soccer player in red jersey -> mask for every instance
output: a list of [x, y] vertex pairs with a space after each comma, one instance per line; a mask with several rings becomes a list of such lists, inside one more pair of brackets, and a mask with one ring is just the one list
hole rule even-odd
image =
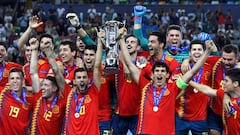
[[101, 74], [100, 70], [102, 51], [102, 45], [100, 42], [97, 47], [96, 57], [95, 62], [93, 68], [93, 80], [91, 81], [85, 68], [79, 68], [75, 70], [74, 74], [74, 78], [73, 82], [74, 86], [70, 92], [68, 96], [67, 101], [65, 117], [66, 118], [65, 123], [64, 134], [71, 135], [75, 134], [77, 135], [81, 134], [82, 135], [99, 135], [98, 116], [99, 93], [101, 82]]
[[[39, 43], [37, 39], [33, 38], [29, 40], [32, 48], [32, 54], [31, 59], [30, 70], [33, 86], [33, 92], [35, 93], [34, 104], [33, 116], [32, 119], [31, 134], [61, 134], [61, 131], [65, 114], [66, 100], [67, 94], [63, 95], [62, 90], [64, 83], [63, 73], [59, 70], [57, 63], [56, 63], [54, 55], [49, 46], [46, 46], [46, 48], [42, 48], [48, 59], [52, 69], [54, 73], [54, 76], [48, 75], [43, 81], [41, 87], [40, 84], [37, 68], [38, 69], [37, 63], [38, 57], [38, 51]], [[65, 88], [64, 91], [70, 91]]]
[[[84, 64], [88, 73], [89, 80], [93, 80], [93, 69], [96, 56], [96, 43], [92, 41], [85, 31], [81, 26], [79, 22], [79, 19], [75, 13], [68, 13], [66, 16], [69, 20], [72, 26], [76, 28], [77, 30], [78, 35], [76, 39], [76, 44], [79, 50], [79, 52], [77, 52], [77, 57], [78, 59], [79, 57]], [[113, 75], [104, 75], [101, 68], [101, 88], [99, 93], [99, 97], [105, 97], [103, 98], [99, 98], [99, 106], [98, 119], [99, 123], [100, 133], [102, 135], [110, 134], [111, 130], [111, 126], [112, 112], [110, 94], [110, 86], [111, 80], [114, 80], [114, 77], [112, 78]], [[73, 78], [73, 75], [68, 76]], [[102, 32], [98, 33], [98, 34], [102, 33], [103, 34]], [[80, 67], [82, 66], [81, 64]]]
[[149, 40], [148, 46], [150, 55], [148, 58], [148, 62], [145, 68], [143, 68], [143, 72], [147, 72], [145, 73], [147, 77], [151, 78], [151, 74], [152, 64], [153, 66], [156, 61], [166, 62], [165, 63], [169, 66], [169, 70], [170, 76], [179, 74], [180, 72], [181, 74], [180, 65], [175, 58], [173, 58], [165, 53], [164, 54], [164, 50], [166, 42], [166, 38], [165, 34], [158, 32], [153, 32], [149, 35], [148, 42]]
[[225, 93], [229, 95], [231, 100], [232, 104], [230, 104], [228, 110], [224, 111], [222, 111], [222, 114], [224, 126], [224, 135], [240, 135], [240, 110], [240, 77], [239, 79], [240, 73], [240, 69], [238, 68], [233, 68], [235, 69], [230, 69], [226, 71], [225, 76], [225, 78], [223, 82], [223, 90], [222, 88], [216, 89], [214, 89], [206, 85], [200, 84], [190, 81], [189, 84], [200, 91], [210, 96], [214, 96], [217, 98], [221, 99], [222, 102], [223, 100], [225, 95], [223, 94]]
[[76, 54], [78, 50], [78, 49], [75, 43], [69, 40], [65, 40], [60, 43], [59, 50], [59, 57], [61, 58], [64, 68], [64, 77], [67, 84], [72, 83], [74, 76], [74, 70], [80, 66], [82, 66], [78, 63], [77, 62]]
[[[111, 82], [114, 80], [114, 75], [104, 75], [103, 69], [103, 65], [100, 70], [101, 74], [101, 87], [99, 93], [99, 100], [98, 119], [99, 123], [100, 135], [109, 134], [110, 134], [111, 130], [112, 111], [111, 105], [110, 92], [110, 85], [114, 83]], [[93, 72], [94, 64], [96, 61], [96, 52], [97, 46], [93, 46], [86, 46], [84, 51], [83, 54], [83, 61], [85, 66], [88, 73], [88, 76], [90, 80], [93, 80]]]
[[[136, 133], [137, 125], [139, 110], [141, 95], [138, 85], [134, 82], [126, 66], [124, 66], [124, 60], [120, 65], [120, 70], [118, 74], [116, 74], [115, 80], [116, 80], [115, 84], [116, 86], [117, 98], [116, 105], [113, 117], [113, 127], [112, 125], [113, 131], [113, 135], [120, 135], [127, 134], [128, 130], [131, 131], [132, 135]], [[130, 60], [136, 65], [137, 65], [139, 69], [144, 67], [145, 66], [147, 61], [145, 57], [141, 56], [138, 56], [138, 52], [140, 49], [140, 41], [133, 35], [128, 35], [125, 39], [126, 42], [125, 46], [126, 46], [128, 50], [127, 50], [131, 56]]]
[[140, 86], [141, 91], [142, 95], [141, 102], [139, 118], [138, 123], [137, 134], [146, 134], [157, 135], [161, 134], [170, 135], [175, 135], [175, 103], [176, 97], [178, 93], [178, 88], [179, 86], [182, 90], [188, 86], [184, 84], [189, 81], [191, 78], [205, 61], [210, 52], [211, 47], [204, 53], [204, 57], [202, 57], [198, 63], [188, 72], [184, 75], [182, 80], [178, 80], [178, 82], [170, 81], [166, 82], [169, 75], [169, 69], [166, 63], [160, 62], [156, 62], [152, 68], [153, 76], [152, 80], [150, 81], [144, 77], [142, 73], [138, 69], [132, 62], [129, 54], [126, 47], [125, 48], [125, 43], [124, 39], [120, 39], [120, 44], [126, 64], [129, 69], [134, 81]]
[[7, 86], [2, 90], [0, 90], [0, 126], [1, 132], [0, 130], [0, 135], [5, 135], [9, 134], [13, 135], [16, 134], [21, 135], [25, 135], [27, 130], [27, 126], [29, 125], [30, 119], [30, 112], [32, 111], [32, 107], [33, 97], [27, 93], [27, 90], [23, 87], [24, 83], [24, 76], [22, 70], [17, 68], [13, 68], [9, 71], [8, 76], [8, 81], [9, 85]]
[[[227, 70], [231, 69], [232, 68], [236, 68], [238, 60], [238, 48], [236, 45], [230, 44], [229, 45], [225, 45], [222, 49], [222, 56], [220, 57], [214, 56], [209, 58], [207, 61], [213, 61], [216, 63], [214, 64], [213, 64], [212, 83], [212, 85], [211, 85], [213, 89], [219, 89], [219, 88], [223, 89], [223, 83], [226, 76], [225, 73], [226, 75]], [[214, 97], [210, 97], [210, 108], [208, 108], [208, 126], [210, 130], [210, 135], [221, 135], [222, 131], [223, 131], [222, 114], [222, 109], [223, 111], [222, 105], [222, 101], [218, 98]]]
[[9, 71], [13, 68], [15, 67], [16, 68], [22, 69], [22, 66], [21, 65], [16, 63], [10, 62], [5, 61], [6, 57], [7, 57], [6, 44], [5, 42], [0, 42], [0, 57], [1, 55], [0, 60], [0, 90], [2, 90], [5, 86], [7, 84], [8, 80]]
[[47, 75], [50, 69], [50, 65], [48, 60], [45, 55], [42, 51], [42, 47], [48, 45], [52, 46], [51, 47], [52, 50], [54, 48], [53, 41], [53, 37], [51, 35], [47, 34], [42, 34], [39, 39], [40, 45], [41, 55], [40, 53], [41, 58], [44, 62], [45, 63], [41, 63], [39, 66], [39, 76], [41, 80], [40, 82], [42, 82], [42, 78], [43, 80]]
[[[28, 27], [24, 33], [21, 36], [18, 40], [18, 48], [23, 56], [25, 57], [26, 62], [24, 66], [23, 65], [23, 69], [25, 80], [25, 84], [28, 91], [32, 91], [32, 83], [30, 73], [30, 64], [31, 54], [31, 50], [32, 50], [30, 45], [28, 41], [30, 36], [31, 36], [32, 32], [37, 28], [43, 24], [43, 22], [39, 22], [39, 18], [37, 16], [33, 16], [29, 18], [29, 23]], [[43, 62], [40, 59], [39, 64]]]
[[[208, 96], [207, 96], [195, 89], [190, 86], [188, 88], [187, 86], [185, 93], [178, 98], [176, 104], [176, 135], [187, 134], [190, 129], [193, 134], [199, 134], [208, 133], [207, 120], [207, 114]], [[193, 65], [198, 61], [200, 57], [204, 52], [205, 48], [206, 48], [204, 43], [202, 41], [198, 40], [193, 40], [190, 45], [190, 53], [189, 51], [190, 59], [190, 67], [192, 68]], [[211, 85], [212, 65], [206, 62], [200, 69], [196, 75], [192, 78], [195, 82], [206, 84], [210, 86]], [[205, 43], [210, 43], [214, 45], [213, 41], [209, 40]]]

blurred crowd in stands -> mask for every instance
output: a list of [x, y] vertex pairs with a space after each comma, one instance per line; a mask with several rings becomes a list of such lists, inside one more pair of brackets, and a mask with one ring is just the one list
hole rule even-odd
[[[181, 25], [184, 36], [183, 45], [188, 45], [196, 32], [203, 31], [210, 34], [212, 38], [218, 46], [219, 50], [228, 43], [234, 43], [240, 46], [240, 19], [233, 16], [230, 8], [224, 13], [221, 6], [214, 11], [208, 10], [203, 13], [199, 5], [199, 10], [197, 7], [195, 13], [187, 13], [185, 9], [180, 8], [176, 10], [169, 8], [169, 10], [159, 10], [159, 12], [154, 12], [149, 8], [143, 19], [143, 26], [157, 26], [158, 31], [165, 32], [168, 25], [173, 24]], [[47, 33], [53, 35], [56, 49], [61, 40], [67, 38], [74, 39], [76, 35], [76, 29], [70, 25], [65, 16], [68, 12], [76, 12], [73, 7], [69, 4], [68, 8], [60, 5], [65, 3], [63, 2], [58, 5], [54, 5], [57, 3], [52, 3], [51, 7], [46, 11], [39, 3], [35, 3], [33, 7], [29, 8], [26, 3], [19, 4], [17, 8], [10, 5], [0, 6], [0, 41], [8, 42], [8, 51], [9, 55], [8, 57], [9, 61], [17, 62], [23, 65], [24, 61], [23, 58], [17, 49], [17, 41], [18, 39], [28, 26], [28, 18], [33, 15], [37, 15], [45, 24], [38, 28], [37, 27], [36, 34]], [[78, 13], [82, 27], [86, 30], [91, 37], [94, 37], [94, 26], [101, 26], [108, 20], [116, 20], [121, 21], [126, 20], [126, 26], [129, 32], [133, 30], [133, 13], [128, 13], [120, 14], [115, 11], [111, 3], [105, 7], [105, 12], [100, 12], [95, 8], [94, 1], [93, 2], [85, 14], [81, 13]], [[66, 3], [74, 3], [74, 0], [65, 0]], [[163, 1], [167, 3], [179, 0], [171, 0], [169, 1]], [[137, 1], [120, 1], [128, 3]], [[41, 2], [50, 2], [46, 0]], [[237, 21], [237, 25], [233, 23]], [[140, 4], [147, 4], [143, 2]], [[226, 0], [225, 0], [225, 2], [230, 2]], [[237, 1], [232, 0], [231, 1], [235, 2]], [[217, 2], [223, 2], [222, 0]]]
[[228, 4], [239, 4], [240, 1], [238, 0], [38, 0], [38, 2], [46, 2], [51, 3], [53, 2], [57, 4], [60, 4], [65, 3], [63, 4], [73, 3], [77, 4], [82, 3], [101, 3], [118, 4], [135, 4], [137, 2], [143, 2], [143, 4], [191, 4], [200, 3], [217, 4], [223, 3]]

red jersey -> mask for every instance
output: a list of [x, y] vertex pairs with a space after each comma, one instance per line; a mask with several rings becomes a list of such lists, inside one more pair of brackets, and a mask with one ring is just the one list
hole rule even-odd
[[38, 72], [39, 78], [45, 78], [47, 76], [48, 72], [50, 69], [51, 68], [49, 62], [48, 64], [48, 60], [45, 58], [41, 58], [43, 59], [39, 59]]
[[114, 79], [111, 79], [115, 77], [110, 77], [114, 75], [110, 75], [108, 76], [101, 76], [101, 87], [99, 93], [99, 105], [98, 120], [100, 121], [104, 121], [111, 120], [112, 116], [111, 100], [110, 91], [110, 84], [111, 80], [112, 80]]
[[69, 86], [68, 88], [66, 84], [64, 91], [65, 95], [61, 96], [56, 96], [52, 101], [48, 101], [42, 97], [42, 92], [40, 89], [39, 93], [36, 94], [34, 108], [32, 121], [31, 132], [32, 135], [37, 134], [41, 135], [50, 134], [61, 134], [63, 122], [65, 114], [66, 101], [67, 95], [66, 96]]
[[[30, 72], [30, 63], [29, 62], [27, 63], [23, 66], [23, 69], [22, 69], [24, 73], [25, 81], [26, 86], [32, 86], [32, 82]], [[38, 61], [38, 67], [40, 67], [45, 64], [46, 61], [45, 61], [41, 59], [39, 60]], [[42, 72], [43, 74], [43, 72], [39, 70], [38, 73], [39, 76], [43, 76]]]
[[22, 66], [19, 64], [11, 62], [4, 62], [4, 64], [0, 64], [0, 85], [2, 88], [3, 89], [8, 81], [9, 71], [13, 68], [18, 68], [22, 70]]
[[[99, 102], [98, 95], [98, 90], [94, 83], [89, 87], [88, 93], [85, 95], [80, 94], [76, 94], [72, 89], [68, 96], [67, 101], [65, 117], [66, 119], [65, 123], [64, 134], [71, 135], [100, 135], [99, 130], [97, 116], [98, 118], [98, 100]], [[80, 110], [79, 111], [81, 112], [77, 113], [76, 114], [76, 110], [77, 104], [82, 106], [78, 106]]]
[[[158, 61], [162, 61], [164, 62], [168, 65], [169, 69], [170, 76], [173, 75], [179, 74], [181, 73], [181, 69], [180, 65], [176, 59], [171, 57], [172, 56], [166, 55], [168, 54], [163, 54], [162, 58], [163, 59]], [[152, 67], [156, 61], [152, 58], [149, 58], [148, 62], [146, 66], [146, 67], [143, 68], [143, 72], [144, 76], [150, 79], [152, 75]]]
[[[209, 99], [208, 96], [198, 91], [191, 86], [188, 86], [183, 96], [180, 97], [176, 102], [176, 109], [177, 115], [185, 120], [206, 120], [207, 114], [206, 109], [207, 111], [208, 99]], [[199, 84], [204, 84], [210, 86], [211, 86], [211, 82], [212, 68], [210, 64], [206, 63], [204, 65], [195, 76], [196, 79], [200, 78]], [[200, 72], [202, 72], [202, 74], [199, 78]]]
[[[224, 112], [223, 115], [224, 134], [227, 135], [240, 135], [240, 129], [239, 131], [240, 127], [240, 97], [236, 98], [231, 98], [231, 101], [233, 105], [233, 108], [236, 110], [231, 114], [227, 114], [223, 111]], [[224, 90], [222, 89], [218, 89], [217, 92], [217, 96], [222, 102], [223, 100], [224, 94]]]
[[150, 54], [149, 51], [139, 51], [137, 55], [138, 56], [145, 56], [143, 57], [148, 58]]
[[[137, 134], [159, 135], [175, 135], [175, 105], [176, 97], [179, 91], [178, 87], [177, 87], [175, 82], [166, 84], [167, 86], [166, 91], [164, 92], [159, 104], [158, 105], [158, 111], [154, 112], [153, 109], [154, 106], [153, 91], [152, 83], [144, 77], [145, 76], [141, 73], [139, 80], [139, 84], [142, 91], [142, 97], [141, 101], [139, 117], [138, 121]], [[160, 95], [163, 89], [157, 87], [156, 91], [156, 95]]]
[[123, 70], [123, 66], [121, 63], [120, 68], [120, 72], [114, 76], [116, 81], [115, 83], [117, 91], [117, 101], [115, 111], [115, 113], [120, 115], [121, 116], [129, 116], [138, 115], [139, 113], [139, 108], [140, 104], [141, 94], [139, 87], [131, 78], [126, 78]]
[[30, 72], [30, 66], [29, 62], [24, 65], [22, 70], [23, 70], [25, 81], [26, 86], [32, 86], [32, 82]]
[[[30, 120], [30, 114], [32, 110], [32, 106], [33, 98], [31, 95], [26, 94], [26, 100], [27, 104], [22, 103], [18, 101], [14, 97], [12, 94], [10, 89], [6, 88], [0, 92], [0, 126], [1, 132], [0, 130], [0, 135], [26, 135], [27, 128], [29, 124]], [[23, 96], [22, 95], [21, 97], [19, 97], [23, 102], [24, 100]]]
[[[43, 59], [39, 59], [38, 62], [38, 72], [39, 78], [45, 78], [47, 75], [51, 67], [49, 63], [47, 58], [41, 58]], [[61, 59], [57, 58], [54, 59], [57, 61], [61, 61]]]
[[[101, 78], [101, 85], [99, 93], [99, 102], [98, 119], [100, 121], [104, 121], [111, 120], [112, 114], [111, 102], [110, 93], [110, 85], [114, 79], [114, 75], [112, 74], [113, 75], [104, 76], [102, 73]], [[93, 78], [93, 72], [89, 71], [88, 70], [88, 75], [90, 80], [94, 79]], [[103, 71], [102, 69], [101, 71]]]
[[[213, 61], [215, 61], [215, 63], [213, 67], [212, 78], [212, 85], [211, 85], [213, 89], [217, 89], [221, 88], [222, 90], [223, 86], [223, 83], [225, 75], [225, 68], [223, 62], [222, 64], [222, 60], [221, 57], [213, 56], [215, 57], [211, 57], [209, 58]], [[219, 98], [214, 97], [210, 97], [210, 106], [214, 113], [215, 113], [220, 116], [222, 115], [222, 109], [223, 111], [222, 102]]]
[[77, 70], [78, 66], [74, 65], [72, 66], [65, 66], [64, 69], [64, 78], [68, 84], [69, 83], [72, 82], [74, 78], [74, 72], [76, 68]]

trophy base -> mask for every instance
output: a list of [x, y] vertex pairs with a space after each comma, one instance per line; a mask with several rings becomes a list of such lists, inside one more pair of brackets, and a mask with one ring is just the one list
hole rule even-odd
[[115, 74], [119, 73], [120, 69], [117, 67], [105, 67], [104, 70], [105, 73], [110, 74]]

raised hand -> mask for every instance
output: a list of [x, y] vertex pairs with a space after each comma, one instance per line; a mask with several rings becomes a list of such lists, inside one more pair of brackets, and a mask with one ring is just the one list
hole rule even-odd
[[127, 29], [124, 27], [123, 27], [119, 29], [119, 36], [122, 38], [127, 35]]
[[66, 17], [70, 22], [73, 27], [77, 27], [80, 26], [79, 18], [78, 17], [76, 13], [68, 13], [66, 16]]
[[206, 45], [206, 49], [210, 51], [211, 52], [216, 52], [217, 50], [217, 48], [213, 40], [206, 40], [205, 43]]
[[29, 18], [29, 24], [30, 28], [34, 29], [42, 25], [44, 23], [42, 22], [41, 22], [39, 18], [37, 16], [33, 16]]
[[147, 8], [146, 10], [146, 7], [139, 5], [135, 6], [134, 7], [134, 16], [143, 16], [146, 12]]
[[32, 50], [38, 50], [39, 46], [39, 42], [37, 38], [31, 38], [29, 41], [30, 46], [31, 45]]

